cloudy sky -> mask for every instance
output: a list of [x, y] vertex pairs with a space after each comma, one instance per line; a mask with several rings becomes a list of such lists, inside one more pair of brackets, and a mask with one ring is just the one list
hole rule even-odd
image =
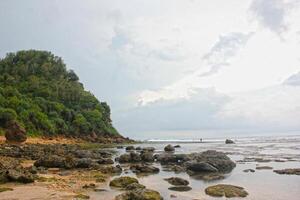
[[111, 105], [114, 124], [123, 135], [135, 138], [202, 137], [213, 137], [225, 134], [263, 134], [268, 133], [287, 134], [300, 133], [300, 0], [162, 0], [109, 0], [49, 0], [45, 1], [35, 0], [7, 0], [0, 2], [0, 57], [4, 57], [6, 53], [26, 49], [48, 50], [63, 58], [68, 67], [75, 70], [87, 89], [91, 91], [102, 101], [106, 101]]

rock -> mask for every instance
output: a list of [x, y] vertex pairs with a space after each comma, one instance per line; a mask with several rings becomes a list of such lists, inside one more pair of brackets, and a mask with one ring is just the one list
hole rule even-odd
[[6, 172], [6, 174], [7, 178], [11, 181], [13, 182], [30, 183], [34, 182], [34, 181], [36, 177], [32, 174], [27, 171], [22, 170], [10, 169]]
[[91, 184], [86, 184], [81, 188], [86, 189], [95, 189], [96, 187], [97, 186], [93, 183], [89, 183]]
[[122, 188], [126, 188], [128, 186], [133, 183], [138, 183], [138, 180], [137, 179], [132, 177], [125, 176], [123, 177], [116, 178], [111, 181], [109, 185], [112, 187]]
[[138, 183], [133, 183], [127, 186], [126, 187], [125, 189], [128, 190], [132, 190], [143, 189], [147, 188], [143, 185]]
[[1, 157], [0, 160], [0, 183], [13, 182], [28, 183], [32, 183], [36, 179], [36, 175], [32, 174], [28, 169], [26, 169], [20, 165], [20, 162], [12, 158], [5, 157]]
[[119, 163], [131, 163], [140, 162], [142, 160], [140, 155], [138, 153], [132, 152], [129, 154], [124, 154], [122, 155], [117, 159]]
[[292, 168], [288, 169], [276, 170], [273, 171], [278, 174], [295, 175], [300, 175], [300, 168]]
[[175, 165], [167, 165], [163, 166], [163, 171], [167, 171], [172, 172], [172, 171], [176, 173], [186, 172], [185, 171], [187, 170], [182, 166], [178, 165], [174, 164]]
[[127, 151], [131, 151], [135, 150], [135, 147], [133, 146], [128, 146], [124, 149]]
[[225, 144], [234, 144], [235, 142], [233, 140], [227, 139], [226, 138]]
[[172, 194], [171, 193], [170, 198], [177, 198], [177, 196]]
[[154, 162], [154, 157], [152, 152], [145, 151], [144, 153], [143, 151], [140, 155], [142, 161], [145, 162]]
[[13, 191], [13, 189], [11, 188], [4, 187], [0, 188], [0, 193], [3, 192], [9, 191]]
[[95, 187], [94, 192], [106, 192], [108, 190], [106, 189], [100, 188], [96, 188]]
[[257, 166], [256, 169], [259, 170], [269, 170], [273, 169], [273, 167], [267, 166]]
[[250, 172], [254, 173], [256, 171], [253, 169], [246, 169], [244, 170], [242, 171], [247, 173]]
[[99, 171], [105, 174], [118, 174], [122, 173], [122, 169], [120, 165], [115, 165], [117, 166], [109, 166], [101, 167], [100, 166]]
[[141, 151], [143, 149], [140, 147], [141, 146], [135, 148], [136, 151]]
[[154, 152], [155, 150], [155, 148], [153, 147], [146, 147], [142, 148], [142, 151], [145, 152]]
[[112, 159], [108, 158], [102, 158], [98, 160], [97, 163], [100, 164], [114, 164], [114, 161]]
[[189, 181], [186, 180], [178, 177], [170, 177], [172, 178], [167, 178], [163, 180], [169, 181], [167, 182], [175, 186], [185, 186], [189, 184]]
[[182, 146], [178, 145], [175, 145], [174, 148], [180, 148]]
[[26, 130], [21, 126], [20, 126], [18, 122], [14, 121], [13, 121], [9, 123], [8, 124], [5, 133], [5, 137], [8, 142], [12, 142], [19, 143], [25, 142], [27, 138], [26, 134]]
[[129, 191], [125, 193], [119, 195], [114, 199], [117, 200], [163, 200], [163, 199], [159, 193], [159, 192], [153, 190], [147, 189], [136, 189], [138, 190]]
[[120, 163], [129, 163], [131, 158], [130, 155], [131, 154], [129, 154], [125, 153], [127, 154], [122, 154], [120, 157], [116, 158], [116, 162], [117, 161]]
[[191, 171], [193, 173], [212, 172], [215, 173], [213, 172], [218, 172], [218, 169], [211, 165], [211, 164], [204, 162], [198, 162], [192, 161], [187, 163], [186, 162], [186, 166], [187, 170]]
[[89, 199], [91, 198], [87, 195], [83, 194], [78, 194], [74, 196], [74, 199]]
[[83, 168], [86, 164], [86, 159], [82, 159], [76, 163], [72, 157], [66, 157], [66, 158], [55, 155], [50, 155], [43, 157], [34, 162], [34, 166], [38, 167], [43, 166], [41, 167], [54, 168], [64, 168], [69, 169], [74, 168], [77, 164], [77, 167], [83, 166]]
[[165, 145], [164, 150], [166, 152], [174, 152], [175, 150], [175, 148], [171, 145], [170, 144], [166, 146]]
[[115, 148], [119, 149], [123, 149], [125, 147], [122, 146], [118, 146]]
[[160, 163], [165, 165], [166, 164], [174, 164], [183, 163], [188, 161], [192, 159], [191, 158], [190, 155], [186, 154], [174, 154], [164, 153], [162, 154], [158, 154], [153, 157], [156, 158]]
[[135, 173], [158, 173], [160, 171], [159, 168], [149, 165], [141, 164], [138, 164], [130, 166], [130, 169]]
[[134, 152], [131, 152], [130, 155], [131, 162], [140, 162], [141, 160], [141, 158], [139, 154]]
[[212, 181], [224, 179], [226, 177], [222, 174], [216, 173], [201, 173], [199, 174], [194, 174], [190, 175], [194, 178], [192, 179], [207, 181]]
[[218, 185], [211, 186], [206, 188], [205, 191], [206, 194], [212, 196], [217, 197], [221, 197], [225, 196], [226, 198], [237, 197], [245, 197], [249, 194], [244, 190], [244, 188], [238, 186], [222, 184], [218, 184]]
[[210, 150], [197, 154], [191, 154], [190, 156], [192, 160], [196, 160], [198, 162], [204, 162], [209, 164], [214, 167], [221, 173], [227, 173], [231, 171], [236, 165], [225, 153], [216, 151], [214, 150]]
[[184, 192], [192, 190], [192, 188], [188, 186], [176, 186], [172, 187], [169, 187], [168, 189], [173, 191]]

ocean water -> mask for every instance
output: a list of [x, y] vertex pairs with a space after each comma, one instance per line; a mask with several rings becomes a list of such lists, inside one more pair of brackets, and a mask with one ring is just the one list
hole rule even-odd
[[[273, 170], [256, 170], [256, 166], [269, 166], [275, 169], [296, 168], [300, 168], [300, 136], [270, 136], [266, 137], [248, 137], [235, 139], [236, 144], [225, 145], [225, 138], [207, 139], [203, 139], [202, 144], [198, 140], [152, 140], [145, 143], [134, 145], [144, 147], [151, 146], [156, 148], [156, 153], [161, 153], [166, 145], [170, 143], [178, 144], [182, 147], [177, 149], [175, 153], [183, 153], [200, 152], [208, 150], [215, 150], [228, 153], [228, 156], [237, 163], [236, 167], [231, 173], [226, 174], [226, 178], [222, 180], [210, 181], [197, 180], [184, 173], [165, 172], [159, 163], [153, 164], [161, 169], [160, 173], [146, 176], [139, 176], [138, 178], [140, 183], [145, 185], [147, 188], [159, 191], [166, 200], [174, 199], [183, 200], [193, 200], [197, 199], [201, 200], [222, 199], [227, 198], [217, 198], [206, 195], [204, 191], [206, 187], [220, 183], [237, 185], [245, 188], [249, 195], [244, 200], [300, 200], [300, 176], [294, 175], [280, 175], [273, 172]], [[186, 192], [178, 192], [167, 190], [171, 185], [163, 179], [175, 176], [181, 177], [189, 181], [193, 190]], [[107, 192], [95, 193], [90, 193], [91, 199], [107, 200], [112, 199], [118, 194], [122, 193], [123, 191], [112, 189], [106, 184], [100, 187], [107, 189]], [[257, 162], [253, 161], [244, 163], [239, 161], [245, 158], [257, 158], [270, 159], [270, 162]], [[137, 176], [130, 171], [128, 165], [122, 165], [126, 172], [120, 176], [130, 176], [137, 177]], [[255, 169], [255, 173], [246, 173], [242, 171], [245, 169]], [[126, 152], [123, 150], [119, 150], [118, 155]], [[170, 195], [175, 195], [177, 198], [171, 198]], [[274, 160], [280, 160], [285, 162], [277, 162]]]

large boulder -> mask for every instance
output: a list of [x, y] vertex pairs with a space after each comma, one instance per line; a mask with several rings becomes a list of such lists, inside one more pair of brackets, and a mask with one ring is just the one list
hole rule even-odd
[[210, 150], [197, 154], [191, 154], [192, 160], [203, 163], [206, 163], [211, 166], [217, 169], [218, 172], [223, 173], [227, 173], [233, 170], [233, 169], [236, 165], [225, 153], [216, 151], [214, 150]]
[[8, 142], [19, 143], [25, 142], [27, 138], [26, 134], [26, 130], [21, 126], [20, 126], [18, 122], [14, 121], [13, 121], [9, 123], [8, 124], [6, 128], [5, 137]]

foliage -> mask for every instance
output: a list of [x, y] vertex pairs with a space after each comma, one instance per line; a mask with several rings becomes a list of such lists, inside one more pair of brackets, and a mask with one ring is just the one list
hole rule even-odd
[[79, 82], [79, 78], [73, 70], [67, 70], [66, 66], [61, 58], [53, 55], [52, 53], [44, 51], [30, 50], [7, 54], [5, 58], [0, 59], [0, 128], [4, 130], [6, 122], [14, 119], [24, 126], [29, 134], [34, 135], [48, 134], [46, 135], [60, 134], [82, 136], [90, 134], [102, 135], [119, 135], [112, 125], [110, 115], [110, 107], [104, 102], [99, 102], [97, 98], [89, 92], [84, 90], [83, 84]]

